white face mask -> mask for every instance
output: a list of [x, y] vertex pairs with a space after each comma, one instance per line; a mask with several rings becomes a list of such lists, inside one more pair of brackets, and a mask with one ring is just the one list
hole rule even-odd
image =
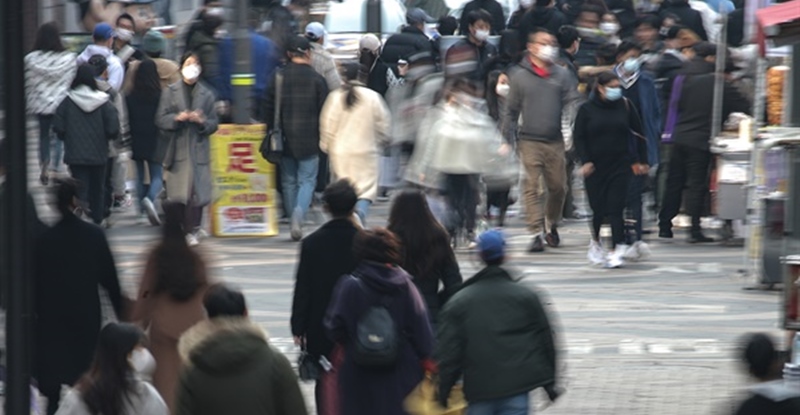
[[134, 349], [129, 358], [129, 364], [136, 374], [146, 378], [151, 378], [156, 368], [156, 362], [153, 356], [147, 348], [139, 347]]
[[200, 75], [201, 71], [199, 65], [188, 65], [183, 68], [181, 72], [184, 79], [191, 81], [196, 80]]
[[605, 34], [609, 36], [617, 34], [619, 31], [619, 26], [617, 23], [609, 22], [602, 22], [600, 25], [600, 30]]
[[490, 30], [476, 30], [475, 34], [474, 35], [477, 40], [481, 41], [485, 41], [489, 38], [490, 34]]
[[532, 6], [534, 1], [532, 0], [520, 0], [520, 4], [523, 8], [527, 9], [531, 7]]
[[510, 85], [506, 84], [497, 84], [496, 87], [495, 91], [497, 95], [504, 98], [508, 96], [510, 91]]
[[558, 50], [555, 46], [546, 45], [540, 47], [537, 56], [540, 59], [546, 62], [551, 63], [555, 61], [558, 57]]
[[116, 32], [116, 38], [124, 42], [129, 42], [133, 39], [134, 33], [133, 31], [126, 29], [122, 28], [124, 29], [117, 29]]

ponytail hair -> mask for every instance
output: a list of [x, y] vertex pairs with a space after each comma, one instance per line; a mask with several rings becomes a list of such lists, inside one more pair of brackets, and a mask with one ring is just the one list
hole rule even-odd
[[343, 62], [342, 69], [344, 79], [343, 90], [346, 92], [345, 97], [345, 108], [349, 109], [358, 103], [359, 99], [358, 93], [355, 88], [356, 83], [358, 82], [359, 74], [361, 71], [361, 65], [357, 62]]

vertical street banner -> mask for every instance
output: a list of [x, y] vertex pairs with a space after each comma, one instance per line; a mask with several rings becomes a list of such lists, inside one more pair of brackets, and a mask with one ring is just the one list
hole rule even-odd
[[211, 209], [212, 227], [213, 235], [219, 237], [257, 237], [276, 236], [278, 232], [278, 223], [276, 207], [275, 166], [267, 162], [260, 156], [258, 149], [265, 135], [265, 124], [243, 125], [223, 124], [211, 138], [212, 174], [214, 193]]

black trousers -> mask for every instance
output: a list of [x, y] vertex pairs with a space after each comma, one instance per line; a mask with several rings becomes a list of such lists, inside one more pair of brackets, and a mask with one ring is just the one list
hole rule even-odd
[[105, 185], [106, 165], [101, 165], [97, 166], [91, 165], [71, 165], [70, 169], [73, 178], [80, 182], [79, 187], [78, 196], [84, 207], [88, 207], [90, 216], [95, 224], [101, 224], [104, 218], [105, 208], [104, 198], [105, 194]]
[[576, 157], [574, 149], [566, 152], [565, 156], [566, 164], [565, 162], [567, 178], [567, 188], [563, 210], [562, 216], [565, 218], [574, 218], [576, 209], [574, 203], [573, 188], [574, 172], [576, 165]]
[[445, 174], [445, 180], [446, 198], [451, 211], [451, 215], [448, 226], [448, 230], [451, 236], [455, 236], [462, 227], [469, 233], [474, 232], [476, 224], [476, 211], [478, 203], [478, 188], [479, 176], [466, 174]]
[[680, 211], [682, 200], [686, 199], [684, 205], [687, 213], [692, 219], [692, 231], [700, 230], [700, 221], [709, 192], [709, 170], [712, 157], [710, 151], [695, 148], [675, 143], [672, 148], [669, 164], [669, 168], [664, 197], [659, 215], [659, 228], [664, 229], [671, 229], [671, 221]]
[[593, 212], [592, 227], [592, 235], [595, 240], [599, 240], [600, 230], [605, 219], [607, 217], [611, 226], [612, 234], [612, 239], [614, 246], [625, 243], [625, 234], [623, 213], [626, 205], [630, 181], [633, 175], [632, 171], [629, 166], [618, 166], [610, 171], [605, 171], [601, 168], [585, 179], [585, 187], [590, 206]]
[[114, 190], [112, 181], [113, 177], [113, 168], [116, 161], [116, 157], [110, 157], [107, 161], [105, 174], [104, 201], [104, 218], [109, 218], [111, 214], [111, 210], [113, 206], [114, 198], [113, 190]]

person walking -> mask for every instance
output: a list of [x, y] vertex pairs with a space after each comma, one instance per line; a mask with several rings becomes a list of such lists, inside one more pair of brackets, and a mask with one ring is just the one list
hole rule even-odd
[[444, 61], [449, 61], [447, 55], [450, 55], [451, 51], [455, 53], [463, 53], [470, 50], [476, 58], [477, 64], [474, 69], [468, 75], [473, 82], [484, 83], [489, 70], [488, 65], [499, 53], [497, 47], [488, 41], [491, 31], [492, 16], [485, 10], [480, 9], [472, 11], [467, 17], [467, 20], [469, 32], [461, 34], [466, 37], [449, 48]]
[[[581, 164], [581, 173], [585, 179], [585, 187], [593, 215], [588, 259], [595, 265], [603, 264], [609, 268], [617, 268], [623, 265], [623, 257], [627, 251], [623, 216], [629, 186], [633, 177], [648, 174], [647, 144], [636, 106], [622, 95], [621, 81], [615, 73], [605, 72], [598, 76], [596, 86], [588, 101], [581, 106], [576, 117], [573, 135], [577, 155]], [[611, 224], [613, 252], [606, 257], [600, 242], [600, 229], [607, 216]]]
[[220, 8], [207, 9], [201, 13], [199, 26], [198, 30], [193, 33], [187, 43], [186, 51], [197, 57], [202, 71], [199, 76], [214, 93], [218, 94], [221, 87], [220, 54], [219, 40], [217, 34], [224, 22], [224, 9]]
[[168, 415], [169, 411], [163, 399], [152, 385], [142, 380], [142, 371], [146, 371], [155, 365], [153, 357], [144, 346], [145, 336], [141, 329], [131, 324], [108, 323], [100, 332], [96, 350], [92, 364], [87, 372], [63, 398], [56, 415]]
[[[402, 249], [399, 239], [385, 228], [359, 231], [354, 240], [354, 250], [360, 262], [352, 274], [343, 277], [337, 285], [326, 318], [325, 325], [330, 338], [344, 349], [343, 363], [337, 371], [340, 403], [339, 413], [351, 415], [404, 415], [403, 401], [423, 378], [423, 361], [429, 360], [433, 346], [432, 332], [424, 303], [410, 276], [398, 265], [402, 260]], [[377, 339], [379, 344], [370, 343]]]
[[381, 149], [388, 144], [389, 136], [390, 117], [387, 106], [380, 94], [367, 88], [358, 81], [359, 64], [352, 62], [344, 65], [345, 82], [342, 88], [334, 91], [328, 95], [320, 117], [320, 149], [330, 157], [332, 172], [335, 177], [349, 179], [355, 186], [358, 192], [358, 201], [356, 205], [356, 213], [362, 225], [366, 224], [369, 207], [376, 200], [378, 189], [378, 171]]
[[[482, 179], [486, 185], [486, 217], [488, 221], [493, 218], [492, 207], [497, 209], [496, 225], [501, 228], [505, 226], [506, 217], [509, 206], [517, 201], [511, 195], [511, 188], [519, 183], [519, 174], [516, 164], [518, 164], [515, 158], [504, 157], [499, 159], [505, 164], [502, 169], [485, 174]], [[494, 70], [488, 74], [485, 92], [489, 115], [496, 123], [500, 121], [500, 114], [504, 105], [509, 92], [508, 77], [505, 71]]]
[[176, 393], [181, 367], [181, 361], [178, 351], [178, 342], [182, 334], [206, 317], [203, 305], [203, 299], [209, 283], [205, 261], [187, 242], [183, 228], [183, 216], [185, 209], [181, 204], [166, 204], [165, 208], [165, 222], [161, 239], [148, 255], [137, 298], [131, 317], [132, 321], [137, 322], [150, 333], [150, 346], [157, 364], [153, 379], [153, 383], [169, 407], [172, 414], [176, 412]]
[[[662, 127], [660, 101], [654, 79], [646, 72], [642, 70], [642, 47], [634, 42], [627, 40], [619, 44], [617, 51], [617, 64], [614, 70], [619, 79], [623, 95], [638, 111], [642, 127], [642, 133], [646, 140], [647, 146], [647, 165], [654, 169], [658, 166], [660, 158], [659, 151]], [[633, 235], [626, 235], [625, 243], [629, 248], [625, 255], [625, 259], [635, 261], [645, 258], [650, 255], [649, 246], [643, 240], [643, 206], [642, 195], [649, 179], [649, 175], [634, 175], [631, 179], [627, 198], [626, 209], [630, 218], [635, 222]]]
[[243, 293], [221, 285], [215, 285], [209, 288], [203, 303], [210, 320], [202, 321], [187, 331], [180, 339], [179, 348], [185, 367], [180, 379], [175, 415], [212, 415], [225, 414], [248, 415], [307, 415], [306, 406], [294, 371], [288, 359], [271, 346], [263, 329], [248, 318], [248, 310]]
[[[701, 40], [705, 41], [709, 40], [703, 21], [701, 13], [691, 7], [688, 0], [669, 0], [662, 2], [659, 8], [659, 15], [662, 19], [670, 15], [678, 17], [680, 24], [690, 29], [699, 36]], [[713, 10], [718, 12], [718, 9]]]
[[523, 14], [520, 20], [518, 30], [518, 34], [520, 41], [519, 45], [523, 46], [528, 43], [529, 36], [540, 28], [544, 29], [553, 34], [558, 33], [561, 27], [568, 24], [568, 19], [556, 6], [556, 0], [535, 0], [532, 7]]
[[781, 372], [785, 362], [769, 335], [762, 333], [755, 333], [747, 336], [742, 352], [741, 358], [752, 378], [757, 382], [748, 388], [749, 397], [740, 403], [734, 415], [787, 415], [800, 413], [800, 391], [789, 385], [782, 379]]
[[[569, 114], [580, 98], [576, 80], [568, 70], [553, 63], [558, 59], [559, 50], [554, 36], [547, 31], [537, 31], [530, 36], [527, 45], [527, 53], [520, 63], [509, 71], [510, 90], [502, 116], [502, 128], [504, 136], [509, 143], [517, 142], [518, 150], [522, 164], [527, 174], [524, 191], [528, 228], [534, 236], [528, 252], [543, 252], [545, 240], [550, 247], [557, 247], [561, 244], [557, 228], [562, 216], [566, 189], [565, 145], [562, 132], [562, 117]], [[546, 200], [539, 188], [541, 178], [547, 191]], [[519, 119], [523, 124], [518, 126]]]
[[108, 65], [108, 82], [115, 91], [121, 91], [122, 86], [124, 81], [125, 71], [122, 61], [114, 53], [111, 48], [114, 42], [114, 30], [108, 23], [98, 23], [94, 28], [92, 35], [93, 43], [87, 46], [82, 53], [78, 56], [76, 61], [78, 66], [88, 63], [90, 58], [95, 55], [102, 55], [107, 59]]
[[499, 35], [506, 27], [506, 19], [502, 5], [497, 0], [471, 0], [465, 4], [462, 9], [459, 27], [459, 32], [461, 36], [466, 36], [470, 33], [469, 24], [469, 14], [474, 11], [481, 10], [488, 12], [491, 17], [490, 25], [491, 29], [490, 35]]
[[394, 199], [390, 212], [387, 229], [395, 234], [404, 248], [402, 260], [399, 265], [410, 274], [426, 305], [431, 326], [435, 327], [438, 320], [439, 311], [447, 301], [458, 289], [463, 281], [458, 264], [449, 241], [449, 235], [442, 225], [438, 222], [431, 211], [424, 194], [420, 191], [410, 190], [399, 194]]
[[189, 53], [182, 60], [181, 67], [182, 81], [171, 85], [162, 92], [155, 124], [165, 133], [168, 143], [164, 158], [163, 166], [170, 175], [166, 183], [167, 200], [174, 203], [182, 204], [185, 208], [183, 229], [190, 245], [197, 245], [202, 234], [203, 209], [211, 202], [212, 186], [210, 168], [210, 136], [216, 132], [218, 127], [218, 117], [214, 107], [215, 98], [213, 93], [200, 78], [203, 68], [197, 56]]
[[121, 61], [126, 68], [133, 61], [141, 61], [145, 59], [144, 53], [132, 44], [136, 32], [136, 28], [134, 19], [129, 13], [123, 13], [117, 17], [114, 35], [113, 49], [116, 55]]
[[406, 14], [406, 19], [407, 25], [402, 28], [399, 33], [395, 33], [388, 38], [385, 43], [380, 54], [381, 59], [393, 72], [394, 77], [401, 78], [398, 66], [401, 60], [407, 61], [410, 56], [423, 52], [427, 52], [434, 55], [433, 44], [426, 34], [426, 23], [434, 23], [436, 20], [426, 14], [423, 10], [416, 8], [411, 8]]
[[53, 126], [58, 138], [64, 142], [65, 148], [64, 162], [69, 166], [72, 176], [81, 183], [79, 197], [83, 205], [84, 212], [88, 208], [88, 213], [96, 225], [103, 223], [105, 210], [105, 180], [110, 140], [118, 139], [120, 132], [120, 124], [117, 110], [112, 103], [109, 95], [99, 90], [95, 75], [95, 67], [83, 64], [78, 70], [69, 92], [56, 111]]
[[[710, 137], [712, 128], [716, 53], [716, 46], [707, 42], [701, 42], [692, 47], [696, 55], [685, 67], [682, 74], [685, 78], [679, 91], [672, 90], [672, 94], [680, 93], [677, 105], [677, 117], [671, 137], [673, 141], [663, 202], [659, 215], [659, 237], [669, 239], [673, 237], [672, 220], [679, 213], [682, 201], [685, 200], [686, 212], [691, 218], [691, 227], [689, 233], [689, 243], [710, 243], [714, 240], [704, 235], [701, 226], [701, 220], [709, 193], [709, 169], [712, 157], [710, 150]], [[721, 120], [726, 120], [732, 112], [750, 113], [751, 109], [749, 101], [732, 84], [724, 82]], [[731, 71], [729, 65], [725, 71]]]
[[[291, 316], [291, 329], [296, 345], [304, 348], [314, 361], [319, 361], [323, 357], [330, 362], [334, 361], [334, 344], [327, 335], [324, 325], [325, 316], [331, 302], [335, 286], [342, 276], [352, 273], [357, 264], [353, 250], [353, 241], [358, 229], [353, 221], [353, 214], [357, 201], [356, 188], [346, 179], [341, 179], [329, 185], [323, 193], [323, 207], [333, 218], [302, 241], [297, 269]], [[317, 411], [320, 415], [329, 413], [335, 406], [325, 394], [326, 386], [335, 381], [335, 375], [328, 371], [318, 378], [315, 389], [315, 396]]]
[[509, 152], [508, 145], [504, 146], [496, 125], [486, 112], [485, 103], [477, 85], [465, 78], [458, 78], [452, 81], [444, 97], [445, 103], [443, 116], [428, 133], [432, 135], [429, 160], [433, 169], [443, 174], [444, 178], [446, 199], [452, 212], [447, 224], [447, 229], [452, 239], [457, 246], [459, 237], [465, 237], [468, 244], [474, 243], [479, 195], [480, 175], [487, 172], [489, 164], [487, 155]]
[[97, 343], [102, 319], [98, 286], [105, 290], [117, 318], [125, 318], [124, 298], [121, 291], [114, 259], [104, 232], [99, 228], [83, 221], [74, 213], [78, 208], [79, 183], [72, 179], [57, 179], [55, 189], [56, 207], [61, 216], [56, 225], [43, 232], [36, 241], [33, 253], [34, 273], [34, 309], [35, 323], [32, 327], [35, 340], [33, 374], [43, 395], [48, 398], [47, 415], [56, 413], [61, 395], [61, 385], [73, 385], [90, 366]]
[[105, 173], [104, 216], [105, 226], [111, 227], [110, 217], [113, 208], [124, 207], [127, 200], [125, 182], [127, 175], [127, 163], [129, 159], [126, 147], [130, 141], [130, 131], [126, 104], [123, 95], [112, 88], [108, 82], [108, 63], [106, 58], [101, 55], [93, 55], [87, 63], [95, 68], [95, 75], [98, 89], [108, 94], [117, 112], [120, 123], [120, 134], [113, 140], [109, 144], [107, 163]]
[[320, 22], [310, 22], [305, 29], [305, 36], [310, 42], [312, 47], [311, 56], [311, 65], [318, 73], [324, 77], [327, 83], [329, 91], [333, 91], [343, 85], [336, 63], [331, 55], [324, 49], [326, 32], [325, 28]]
[[[56, 22], [51, 22], [43, 25], [38, 30], [33, 49], [25, 58], [25, 77], [27, 112], [36, 116], [39, 126], [39, 144], [40, 180], [42, 185], [48, 185], [50, 170], [58, 170], [60, 165], [63, 151], [63, 144], [52, 136], [52, 127], [54, 115], [59, 105], [66, 97], [71, 83], [75, 76], [77, 70], [76, 55], [66, 50], [61, 41], [60, 30]], [[51, 155], [51, 150], [55, 150]]]
[[540, 298], [535, 292], [517, 282], [503, 266], [506, 261], [506, 241], [501, 231], [491, 230], [481, 235], [478, 240], [478, 251], [485, 268], [466, 282], [444, 307], [440, 316], [435, 354], [439, 370], [438, 401], [445, 408], [452, 388], [463, 375], [463, 390], [469, 405], [467, 413], [471, 415], [525, 415], [529, 413], [529, 392], [542, 386], [553, 402], [558, 398], [559, 393], [555, 386], [557, 379], [557, 353], [554, 330]]
[[[150, 29], [144, 36], [142, 43], [142, 49], [146, 55], [147, 59], [142, 60], [151, 60], [155, 62], [160, 80], [161, 89], [167, 88], [168, 86], [181, 80], [180, 67], [176, 62], [161, 57], [165, 54], [166, 44], [166, 40], [163, 34], [159, 31]], [[123, 89], [125, 94], [130, 94], [132, 90], [138, 68], [142, 61], [129, 63], [126, 73]]]
[[286, 144], [280, 163], [284, 209], [286, 213], [291, 215], [291, 238], [298, 242], [303, 236], [303, 223], [310, 208], [319, 170], [320, 134], [320, 116], [329, 91], [324, 78], [311, 68], [311, 45], [305, 37], [294, 36], [289, 40], [287, 55], [291, 60], [278, 74], [268, 88], [265, 104], [265, 119], [269, 123], [273, 121], [276, 108], [276, 83], [281, 80], [281, 100], [280, 104], [281, 125], [269, 128], [280, 128], [283, 133]]
[[[166, 146], [156, 123], [156, 117], [162, 93], [162, 89], [156, 63], [152, 60], [145, 60], [138, 68], [131, 93], [126, 98], [132, 142], [132, 159], [136, 162], [137, 176], [137, 195], [139, 203], [140, 223], [145, 218], [154, 226], [160, 225], [160, 219], [155, 207], [155, 203], [163, 187], [163, 178], [162, 163]], [[145, 185], [146, 174], [149, 179], [149, 184]]]

